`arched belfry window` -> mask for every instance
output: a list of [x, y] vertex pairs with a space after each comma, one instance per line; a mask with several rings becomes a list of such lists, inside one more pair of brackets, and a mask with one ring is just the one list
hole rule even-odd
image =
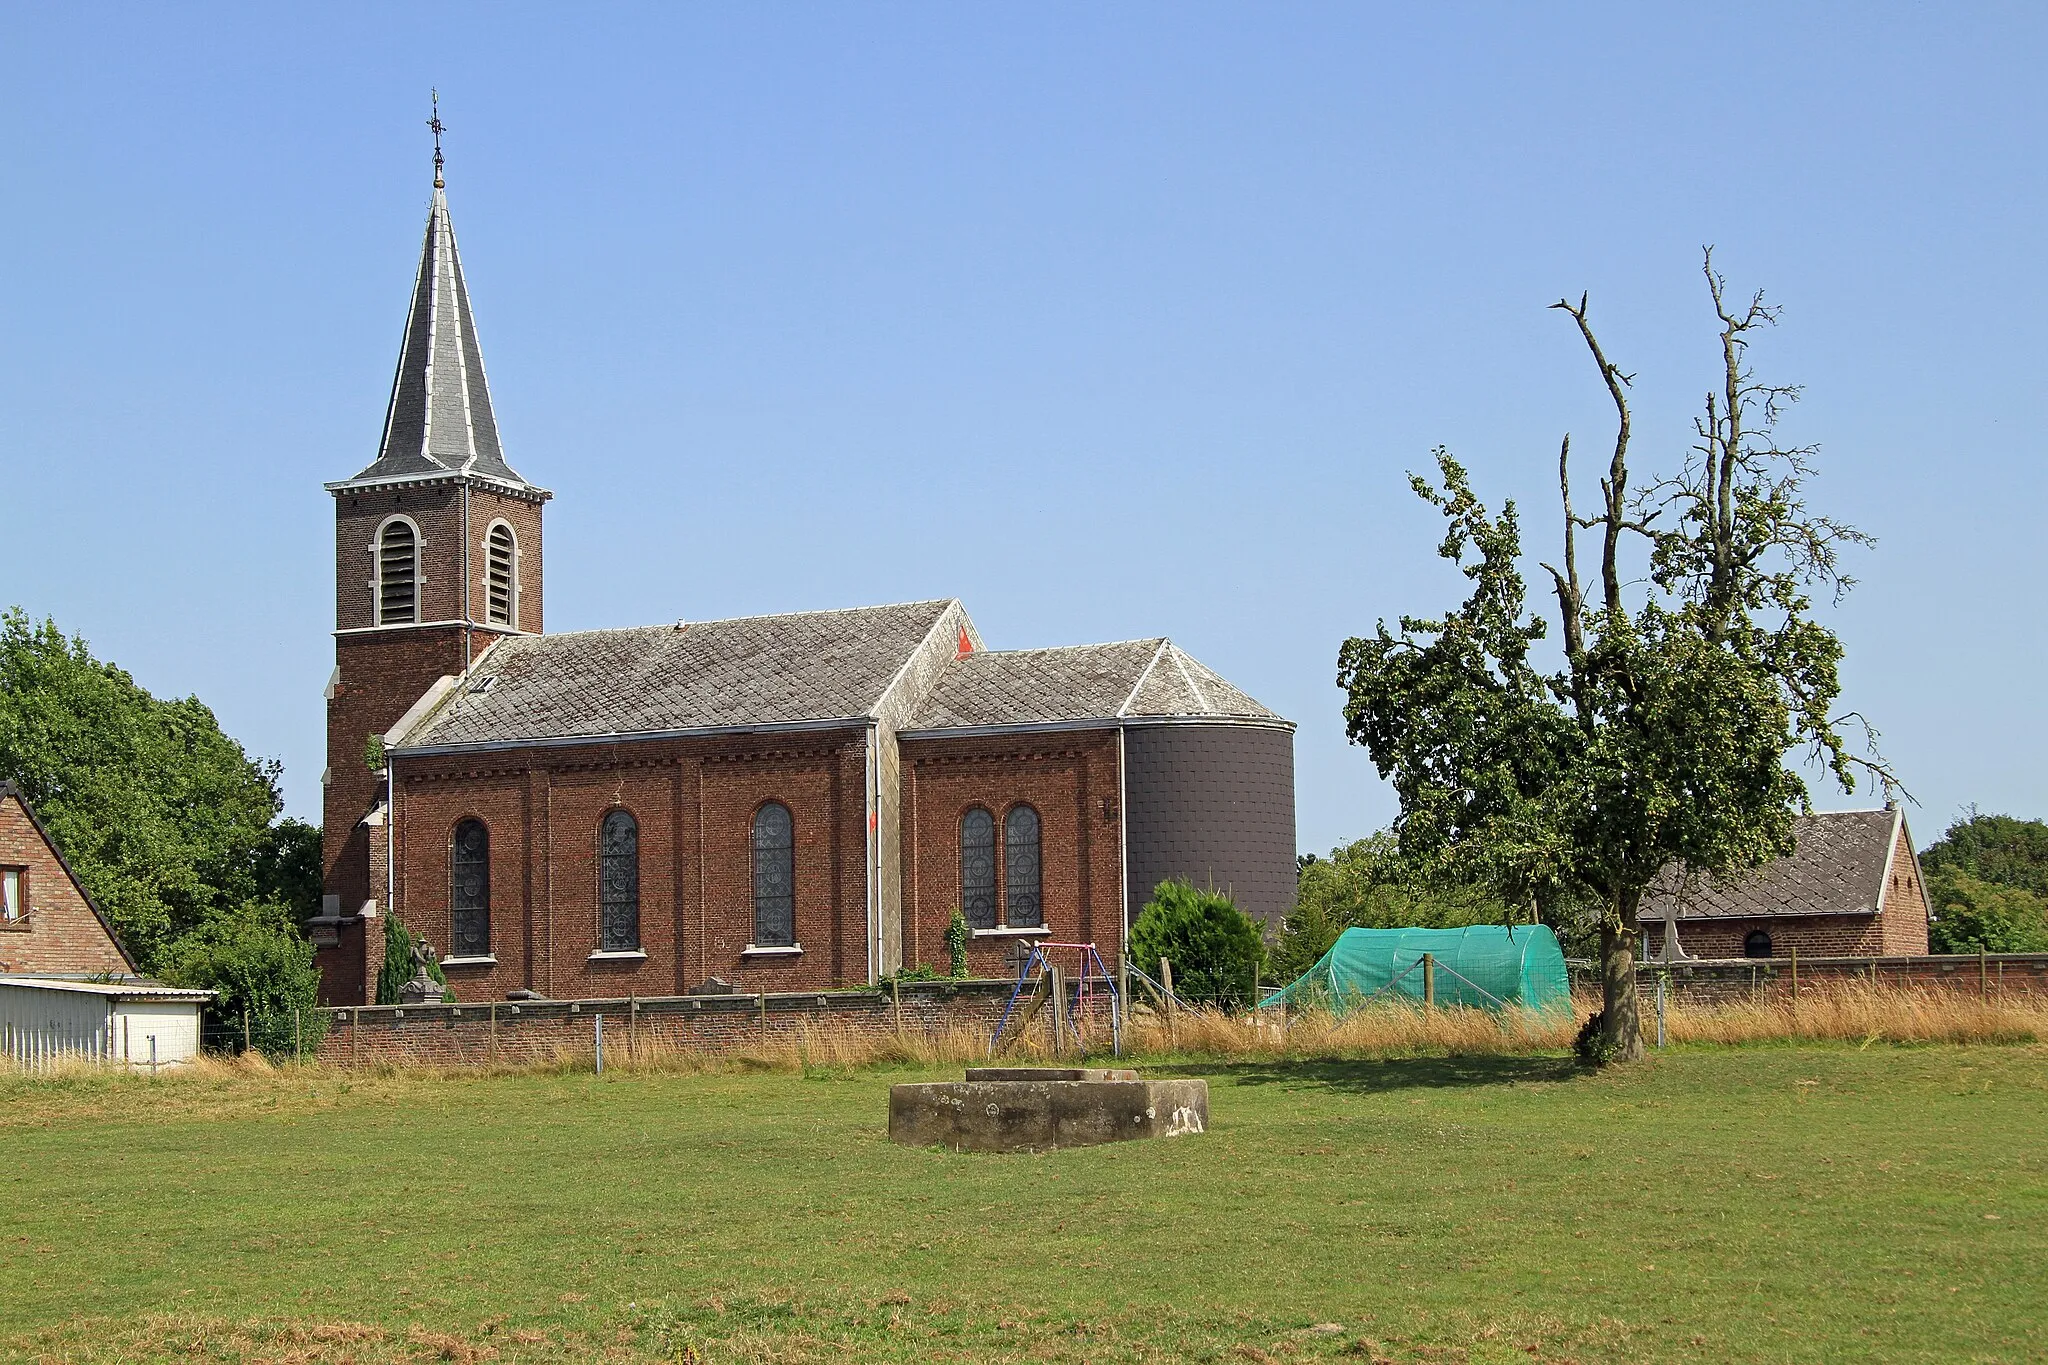
[[640, 949], [639, 921], [640, 901], [639, 857], [637, 819], [625, 810], [612, 810], [601, 822], [599, 840], [599, 884], [600, 950], [606, 952], [631, 952]]
[[486, 827], [480, 820], [466, 819], [456, 825], [453, 842], [451, 916], [451, 956], [458, 958], [488, 957], [490, 953], [490, 880], [489, 835]]
[[514, 627], [518, 624], [517, 540], [512, 529], [506, 522], [498, 521], [491, 526], [486, 539], [486, 578], [487, 622]]
[[960, 828], [960, 889], [962, 914], [970, 927], [976, 929], [994, 929], [997, 922], [995, 821], [988, 810], [974, 806], [962, 816]]
[[377, 585], [376, 589], [377, 623], [381, 625], [413, 623], [418, 620], [417, 584], [418, 574], [418, 534], [409, 521], [394, 517], [383, 525], [379, 532], [376, 550]]
[[1043, 924], [1041, 889], [1041, 825], [1038, 813], [1029, 805], [1017, 805], [1007, 813], [1004, 822], [1005, 917], [1009, 928], [1040, 928]]
[[1744, 939], [1743, 952], [1745, 957], [1755, 959], [1767, 959], [1772, 957], [1774, 947], [1772, 937], [1766, 930], [1758, 929], [1748, 933]]

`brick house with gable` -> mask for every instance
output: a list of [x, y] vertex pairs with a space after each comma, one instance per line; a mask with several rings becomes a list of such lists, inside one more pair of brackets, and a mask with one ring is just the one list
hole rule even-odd
[[552, 635], [543, 633], [542, 510], [551, 497], [504, 460], [437, 155], [425, 239], [378, 458], [354, 477], [327, 485], [336, 506], [336, 666], [327, 690], [323, 911], [311, 924], [328, 1003], [372, 1001], [388, 914], [437, 947], [459, 1000], [680, 994], [718, 980], [751, 992], [866, 984], [899, 967], [947, 964], [943, 935], [956, 905], [974, 929], [968, 957], [974, 975], [1010, 973], [1022, 942], [1093, 942], [1114, 962], [1128, 924], [1158, 881], [1175, 874], [1230, 890], [1246, 911], [1276, 925], [1294, 899], [1293, 726], [1162, 638], [1055, 649], [991, 651], [957, 599]]
[[108, 920], [83, 887], [16, 784], [0, 780], [0, 976], [132, 976], [138, 971]]
[[[1673, 871], [1660, 876], [1646, 896], [1641, 913], [1646, 954], [1653, 958], [1784, 958], [1794, 950], [1807, 957], [1923, 955], [1929, 951], [1930, 906], [1912, 838], [1901, 809], [1891, 805], [1879, 810], [1814, 813], [1795, 817], [1795, 852], [1727, 882], [1687, 882]], [[1677, 952], [1666, 954], [1667, 927], [1675, 918]]]

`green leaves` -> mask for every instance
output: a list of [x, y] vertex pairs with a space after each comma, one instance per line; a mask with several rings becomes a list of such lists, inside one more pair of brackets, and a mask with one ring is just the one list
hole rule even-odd
[[93, 659], [83, 639], [66, 639], [51, 620], [34, 625], [18, 607], [0, 616], [0, 774], [17, 780], [78, 875], [146, 969], [153, 969], [170, 944], [214, 915], [285, 895], [293, 912], [312, 910], [298, 898], [318, 895], [317, 829], [295, 822], [272, 829], [279, 807], [276, 762], [252, 760], [196, 698], [159, 701], [119, 668]]
[[1249, 1001], [1266, 956], [1259, 925], [1237, 908], [1226, 894], [1199, 890], [1183, 879], [1160, 882], [1132, 928], [1129, 950], [1132, 960], [1147, 972], [1156, 972], [1161, 956], [1173, 963], [1175, 993], [1191, 1001], [1239, 1008]]

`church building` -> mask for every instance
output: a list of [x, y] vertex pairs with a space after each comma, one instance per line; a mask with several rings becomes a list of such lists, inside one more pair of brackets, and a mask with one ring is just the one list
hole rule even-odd
[[363, 471], [335, 484], [336, 666], [327, 690], [323, 911], [311, 924], [328, 1004], [374, 1003], [388, 915], [431, 943], [459, 1000], [660, 996], [727, 984], [747, 993], [863, 985], [901, 968], [948, 965], [945, 931], [957, 906], [971, 928], [970, 974], [1012, 975], [1022, 942], [1092, 942], [1111, 963], [1154, 885], [1173, 875], [1228, 891], [1245, 911], [1275, 926], [1294, 901], [1293, 726], [1162, 638], [1033, 650], [993, 651], [955, 599], [559, 634], [544, 633], [543, 512], [552, 495], [507, 464], [494, 415], [437, 153], [431, 208], [379, 452]]

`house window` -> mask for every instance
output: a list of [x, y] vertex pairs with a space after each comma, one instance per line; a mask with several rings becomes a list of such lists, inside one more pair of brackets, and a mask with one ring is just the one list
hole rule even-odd
[[11, 867], [0, 870], [0, 923], [19, 925], [28, 914], [26, 892], [27, 875], [25, 868]]
[[1743, 951], [1745, 957], [1755, 959], [1768, 959], [1774, 956], [1772, 936], [1766, 931], [1760, 929], [1749, 932], [1744, 940]]
[[629, 952], [639, 950], [639, 904], [640, 894], [637, 820], [625, 810], [614, 810], [605, 816], [600, 827], [600, 951]]
[[416, 531], [408, 521], [395, 518], [384, 524], [379, 533], [377, 551], [377, 622], [381, 625], [417, 622], [417, 569], [418, 539]]
[[975, 929], [994, 929], [997, 924], [995, 821], [988, 810], [976, 807], [968, 810], [962, 818], [960, 828], [961, 910], [968, 925]]
[[1029, 805], [1018, 805], [1009, 811], [1004, 819], [1005, 921], [1009, 928], [1037, 928], [1043, 925], [1041, 891], [1040, 820], [1038, 813]]
[[489, 917], [490, 904], [489, 834], [482, 821], [467, 819], [457, 825], [454, 836], [451, 932], [451, 956], [458, 958], [488, 957], [490, 953]]
[[754, 933], [753, 946], [761, 948], [795, 947], [793, 841], [793, 821], [788, 808], [774, 801], [761, 807], [754, 819], [751, 838], [753, 882]]
[[491, 526], [487, 539], [487, 619], [489, 623], [517, 627], [517, 546], [513, 531], [506, 522], [498, 521]]

